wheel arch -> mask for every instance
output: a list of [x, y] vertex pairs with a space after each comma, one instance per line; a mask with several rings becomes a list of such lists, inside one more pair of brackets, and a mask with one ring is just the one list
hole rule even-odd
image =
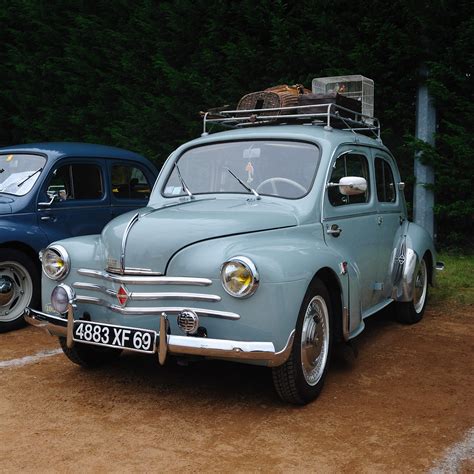
[[343, 290], [339, 279], [334, 270], [328, 267], [323, 267], [316, 272], [311, 281], [308, 287], [309, 288], [316, 279], [320, 279], [325, 285], [329, 293], [331, 301], [331, 305], [333, 313], [333, 321], [335, 325], [335, 339], [338, 343], [344, 339], [343, 328]]
[[23, 242], [17, 241], [10, 241], [8, 242], [4, 242], [0, 244], [0, 249], [13, 249], [21, 252], [28, 256], [37, 268], [40, 270], [41, 266], [39, 258], [38, 253], [34, 248]]

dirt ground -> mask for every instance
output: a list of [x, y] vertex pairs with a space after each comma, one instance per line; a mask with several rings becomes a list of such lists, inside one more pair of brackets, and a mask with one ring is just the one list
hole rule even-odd
[[357, 340], [359, 355], [355, 359], [348, 350], [339, 349], [332, 362], [325, 388], [319, 399], [306, 407], [292, 407], [280, 402], [273, 390], [270, 371], [264, 368], [214, 361], [202, 361], [183, 367], [171, 361], [161, 368], [155, 357], [126, 354], [113, 366], [90, 371], [75, 366], [60, 353], [34, 361], [23, 359], [15, 366], [2, 363], [58, 348], [57, 341], [32, 327], [0, 336], [0, 472], [143, 472], [147, 471], [196, 472], [394, 472], [474, 472], [473, 440], [464, 440], [474, 425], [474, 310], [473, 306], [453, 307], [429, 307], [422, 322], [414, 326], [402, 326], [392, 322], [390, 309], [367, 320], [367, 329]]

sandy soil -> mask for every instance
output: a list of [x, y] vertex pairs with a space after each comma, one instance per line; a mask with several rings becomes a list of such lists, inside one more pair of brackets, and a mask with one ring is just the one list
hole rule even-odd
[[[474, 307], [431, 307], [419, 325], [407, 327], [393, 323], [389, 309], [369, 319], [366, 330], [357, 341], [359, 356], [355, 359], [348, 350], [339, 349], [333, 360], [324, 391], [318, 400], [305, 407], [291, 407], [280, 402], [273, 391], [270, 372], [263, 368], [213, 361], [201, 361], [183, 368], [172, 361], [162, 368], [154, 357], [126, 354], [113, 366], [90, 371], [74, 366], [61, 353], [21, 367], [0, 368], [0, 472], [99, 472], [150, 471], [197, 472], [208, 471], [231, 472], [425, 472], [440, 465], [452, 446], [461, 442], [474, 423]], [[31, 327], [8, 334], [0, 334], [0, 362], [58, 347], [57, 341]], [[474, 472], [474, 455], [454, 465], [458, 472]]]

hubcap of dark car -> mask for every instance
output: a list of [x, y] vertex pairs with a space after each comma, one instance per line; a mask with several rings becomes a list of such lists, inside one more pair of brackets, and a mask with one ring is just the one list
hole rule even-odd
[[3, 275], [0, 278], [0, 306], [5, 306], [10, 302], [13, 297], [14, 293], [14, 282], [9, 276]]
[[30, 304], [33, 293], [33, 284], [31, 276], [25, 267], [16, 261], [9, 261], [0, 263], [0, 322], [6, 322], [13, 321], [22, 316], [26, 307]]

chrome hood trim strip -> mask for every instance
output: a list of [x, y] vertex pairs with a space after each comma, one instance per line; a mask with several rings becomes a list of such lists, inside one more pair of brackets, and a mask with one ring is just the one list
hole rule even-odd
[[[152, 292], [148, 293], [142, 292], [129, 292], [129, 299], [138, 301], [157, 300], [193, 300], [200, 301], [217, 302], [221, 301], [221, 297], [217, 295], [196, 293], [174, 292]], [[103, 286], [89, 283], [75, 282], [72, 286], [77, 289], [80, 289], [100, 292], [106, 295], [117, 297], [117, 292], [111, 289], [109, 289]]]
[[80, 268], [76, 272], [81, 275], [113, 282], [127, 284], [139, 284], [162, 285], [183, 285], [204, 286], [208, 286], [212, 284], [212, 280], [205, 278], [181, 277], [149, 276], [126, 276], [111, 274], [102, 271]]
[[240, 315], [236, 313], [199, 308], [179, 307], [122, 307], [118, 305], [111, 304], [100, 298], [85, 296], [81, 295], [77, 295], [76, 302], [81, 303], [94, 304], [102, 306], [114, 312], [124, 315], [135, 316], [144, 315], [157, 316], [164, 312], [168, 314], [177, 314], [186, 309], [192, 310], [200, 316], [204, 316], [211, 317], [234, 320], [240, 319]]
[[139, 217], [139, 213], [137, 212], [131, 219], [127, 225], [125, 229], [124, 233], [122, 237], [121, 248], [120, 262], [121, 272], [123, 273], [125, 270], [125, 250], [128, 237], [132, 227], [138, 221]]

